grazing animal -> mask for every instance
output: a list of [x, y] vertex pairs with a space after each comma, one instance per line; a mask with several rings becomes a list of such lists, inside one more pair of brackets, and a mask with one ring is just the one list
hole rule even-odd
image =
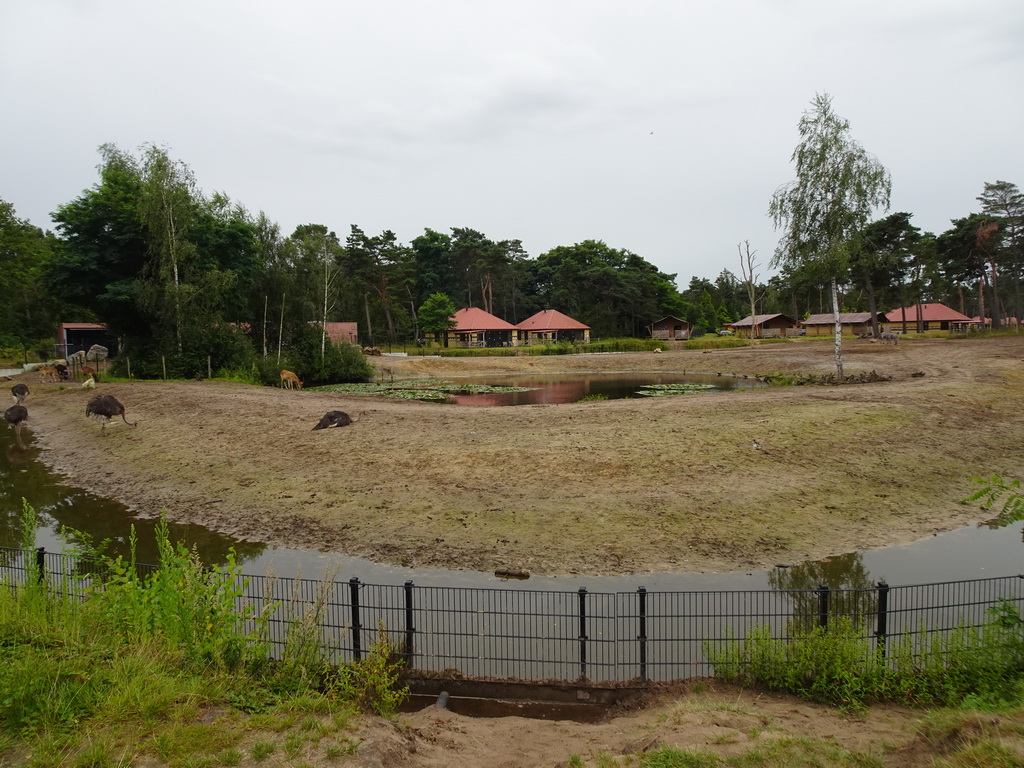
[[47, 365], [43, 365], [37, 369], [40, 377], [40, 381], [50, 381], [57, 382], [59, 378], [59, 375], [57, 371], [53, 366]]
[[29, 393], [28, 387], [23, 383], [18, 383], [12, 386], [11, 391], [16, 405], [20, 405]]
[[289, 390], [296, 386], [300, 391], [303, 385], [301, 381], [295, 373], [288, 370], [281, 370], [280, 375], [281, 386]]
[[23, 447], [21, 440], [20, 432], [28, 417], [28, 412], [26, 408], [19, 403], [8, 408], [4, 413], [4, 420], [15, 430], [16, 441], [19, 448]]
[[373, 346], [375, 347], [364, 347], [363, 350], [364, 354], [371, 356], [380, 356], [382, 353], [379, 347]]
[[80, 369], [80, 373], [83, 378], [95, 378], [95, 369], [91, 366], [82, 366]]
[[343, 427], [358, 421], [360, 417], [352, 418], [346, 412], [334, 410], [326, 413], [322, 418], [317, 425], [312, 428], [312, 431], [335, 427]]
[[69, 379], [69, 374], [67, 366], [63, 364], [57, 363], [53, 366], [57, 372], [58, 376], [61, 381], [65, 381]]
[[96, 385], [94, 378], [90, 376], [82, 383], [81, 388], [86, 389], [95, 389]]
[[121, 416], [125, 423], [133, 427], [137, 426], [137, 422], [133, 423], [127, 421], [123, 404], [110, 394], [103, 394], [94, 396], [88, 403], [86, 407], [86, 415], [99, 421], [101, 425], [101, 435], [105, 435], [105, 427], [110, 420], [117, 416]]
[[898, 344], [898, 336], [893, 332], [889, 331], [885, 331], [880, 334], [880, 339], [885, 343]]

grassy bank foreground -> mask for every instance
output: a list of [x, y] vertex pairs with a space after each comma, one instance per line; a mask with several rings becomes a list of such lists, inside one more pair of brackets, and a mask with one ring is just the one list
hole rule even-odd
[[[388, 766], [483, 765], [493, 761], [460, 754], [461, 747], [426, 730], [449, 727], [485, 742], [488, 723], [455, 718], [445, 711], [398, 716], [398, 709], [406, 695], [388, 642], [378, 643], [361, 662], [332, 666], [320, 646], [319, 607], [313, 604], [292, 622], [284, 658], [271, 663], [262, 629], [267, 618], [238, 609], [238, 571], [233, 562], [208, 570], [182, 545], [172, 545], [163, 524], [156, 531], [161, 568], [141, 577], [132, 559], [105, 558], [80, 550], [93, 564], [85, 599], [79, 598], [70, 577], [56, 583], [31, 572], [24, 585], [0, 584], [0, 766], [91, 768], [110, 766]], [[596, 727], [633, 734], [617, 748], [561, 734], [554, 760], [527, 757], [532, 721], [517, 725], [520, 752], [495, 765], [662, 768], [705, 766], [1020, 766], [1024, 757], [1024, 623], [1012, 603], [994, 609], [989, 623], [916, 648], [890, 648], [889, 664], [872, 655], [848, 623], [798, 632], [785, 644], [755, 631], [745, 644], [713, 660], [722, 679], [741, 685], [733, 703], [707, 695], [716, 681], [696, 682], [685, 696], [652, 693], [648, 724], [617, 725], [625, 716]], [[782, 692], [840, 707], [831, 714], [809, 709], [835, 733], [796, 733], [793, 724], [761, 705], [741, 703], [744, 689]], [[918, 707], [942, 706], [891, 713], [883, 741], [850, 745], [837, 732], [858, 730], [872, 715], [868, 705], [889, 707], [891, 702]], [[25, 542], [33, 541], [36, 514], [25, 504]], [[700, 722], [699, 736], [682, 725]], [[420, 746], [442, 747], [433, 757]], [[788, 705], [803, 720], [807, 711]]]

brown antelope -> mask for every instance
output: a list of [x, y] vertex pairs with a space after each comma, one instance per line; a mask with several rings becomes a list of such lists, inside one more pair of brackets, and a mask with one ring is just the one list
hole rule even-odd
[[288, 389], [297, 388], [301, 390], [303, 385], [301, 381], [295, 373], [288, 370], [282, 370], [280, 374], [281, 387]]
[[48, 365], [44, 365], [37, 368], [40, 378], [40, 382], [49, 381], [57, 382], [59, 379], [58, 371], [52, 366]]

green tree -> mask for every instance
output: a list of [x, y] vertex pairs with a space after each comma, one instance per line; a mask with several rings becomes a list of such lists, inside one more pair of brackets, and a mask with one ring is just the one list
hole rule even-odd
[[144, 227], [137, 213], [142, 184], [140, 169], [134, 157], [108, 144], [100, 147], [100, 181], [74, 200], [60, 206], [53, 215], [60, 243], [45, 271], [44, 279], [48, 293], [61, 297], [84, 316], [104, 322], [113, 333], [124, 338], [129, 347], [134, 339], [150, 339], [150, 318], [138, 301], [139, 279], [147, 263], [148, 247]]
[[54, 315], [54, 302], [45, 295], [43, 275], [53, 247], [52, 239], [28, 222], [17, 217], [14, 208], [10, 203], [0, 200], [0, 346], [20, 347], [24, 356], [33, 343], [53, 335]]
[[1015, 184], [1001, 180], [994, 183], [985, 183], [983, 192], [977, 199], [982, 205], [982, 213], [995, 219], [999, 225], [1002, 235], [1000, 239], [998, 253], [994, 254], [991, 267], [994, 287], [996, 282], [996, 260], [1001, 271], [1009, 274], [1013, 285], [1013, 299], [1014, 313], [1018, 320], [1024, 316], [1024, 301], [1022, 301], [1021, 282], [1024, 271], [1024, 195]]
[[976, 213], [964, 218], [952, 220], [952, 227], [939, 235], [935, 243], [936, 251], [946, 278], [956, 285], [960, 298], [961, 311], [972, 314], [968, 307], [969, 303], [963, 299], [962, 284], [973, 285], [977, 292], [976, 310], [979, 317], [986, 317], [986, 292], [992, 295], [989, 280], [989, 268], [996, 258], [995, 254], [1000, 245], [1001, 236], [998, 223], [989, 215]]
[[813, 265], [816, 271], [830, 283], [835, 324], [835, 352], [837, 379], [843, 380], [840, 311], [838, 283], [847, 274], [849, 243], [868, 221], [875, 207], [888, 208], [891, 189], [891, 179], [885, 168], [849, 136], [849, 122], [834, 113], [830, 96], [818, 93], [799, 122], [800, 141], [791, 157], [796, 169], [796, 179], [780, 187], [772, 197], [769, 212], [776, 229], [783, 228], [783, 233], [771, 265]]
[[866, 225], [852, 245], [850, 251], [850, 279], [865, 291], [868, 299], [868, 310], [872, 316], [872, 329], [876, 338], [880, 333], [877, 317], [877, 292], [881, 289], [890, 289], [903, 283], [909, 270], [912, 249], [920, 239], [920, 231], [910, 223], [911, 213], [899, 212]]
[[453, 317], [457, 310], [455, 304], [446, 293], [437, 292], [430, 295], [419, 308], [418, 316], [419, 326], [424, 333], [434, 334], [435, 339], [440, 340], [445, 332], [455, 326]]

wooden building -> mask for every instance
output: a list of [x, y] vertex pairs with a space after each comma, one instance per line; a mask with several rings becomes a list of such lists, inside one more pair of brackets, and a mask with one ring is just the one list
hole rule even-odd
[[898, 331], [917, 331], [919, 321], [921, 324], [920, 330], [940, 330], [949, 331], [955, 326], [971, 323], [971, 318], [938, 302], [933, 302], [894, 309], [885, 314], [885, 319], [891, 330]]
[[663, 340], [686, 340], [690, 338], [692, 327], [690, 323], [673, 316], [667, 316], [653, 323], [649, 327], [652, 339]]
[[549, 309], [538, 312], [515, 326], [518, 332], [517, 343], [569, 342], [574, 343], [589, 343], [590, 327], [554, 309]]
[[[855, 313], [840, 313], [839, 318], [843, 334], [858, 335], [873, 334], [872, 313], [868, 312], [857, 312]], [[808, 336], [834, 336], [835, 322], [835, 315], [831, 313], [812, 314], [802, 322]], [[875, 313], [880, 324], [885, 323], [885, 316], [881, 313]]]
[[515, 346], [518, 342], [517, 327], [479, 308], [471, 307], [458, 310], [452, 319], [455, 325], [445, 333], [445, 343], [452, 338], [458, 346], [473, 347], [492, 347]]
[[732, 328], [738, 336], [744, 336], [750, 339], [752, 331], [754, 338], [768, 338], [785, 336], [790, 329], [799, 329], [799, 324], [787, 315], [777, 313], [775, 314], [759, 314], [755, 316], [749, 316], [733, 323], [726, 324], [726, 327]]

